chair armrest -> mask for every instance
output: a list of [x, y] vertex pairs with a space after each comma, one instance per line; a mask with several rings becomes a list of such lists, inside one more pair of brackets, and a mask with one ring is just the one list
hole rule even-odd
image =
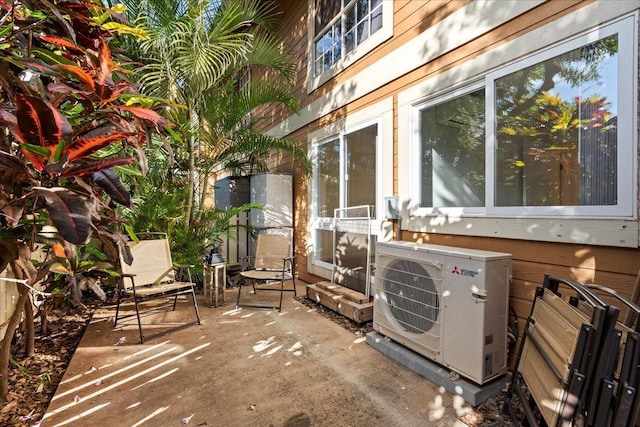
[[121, 273], [123, 272], [119, 273], [121, 278], [118, 283], [118, 287], [121, 291], [126, 289], [124, 281], [126, 280], [124, 279], [129, 279], [131, 283], [131, 287], [135, 289], [135, 282], [134, 278], [136, 277], [136, 274], [130, 273]]
[[253, 268], [253, 264], [250, 260], [255, 259], [255, 256], [243, 256], [241, 257], [240, 258], [240, 263], [242, 267], [242, 271], [246, 271], [249, 270]]
[[183, 281], [183, 276], [185, 272], [187, 276], [187, 281], [191, 283], [193, 282], [191, 277], [190, 268], [194, 267], [194, 265], [181, 264], [175, 266], [177, 269], [176, 280]]

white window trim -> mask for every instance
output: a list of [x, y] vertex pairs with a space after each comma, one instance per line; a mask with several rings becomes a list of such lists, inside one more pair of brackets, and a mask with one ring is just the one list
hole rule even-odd
[[[482, 216], [469, 209], [421, 209], [416, 194], [416, 182], [415, 155], [410, 144], [398, 144], [398, 183], [403, 229], [413, 231], [573, 243], [595, 244], [625, 247], [639, 247], [637, 211], [637, 163], [635, 155], [630, 159], [618, 158], [618, 166], [621, 177], [631, 178], [630, 182], [622, 183], [619, 192], [624, 215], [616, 208], [607, 213], [611, 218], [591, 217], [571, 218], [572, 207], [561, 207], [562, 217], [553, 208], [541, 215], [539, 208], [491, 208]], [[437, 97], [444, 100], [444, 95], [461, 89], [460, 81], [467, 85], [475, 81], [494, 82], [487, 78], [507, 74], [512, 66], [524, 67], [522, 59], [536, 62], [543, 52], [556, 50], [560, 43], [553, 43], [553, 38], [565, 34], [562, 51], [566, 51], [566, 42], [573, 38], [579, 42], [589, 43], [590, 38], [594, 41], [613, 32], [619, 32], [621, 50], [634, 53], [623, 59], [633, 64], [621, 62], [619, 69], [619, 81], [622, 86], [618, 96], [619, 106], [632, 105], [630, 110], [619, 109], [620, 122], [631, 124], [628, 130], [620, 133], [618, 140], [630, 138], [633, 153], [637, 153], [637, 71], [638, 52], [637, 41], [638, 13], [636, 12], [604, 25], [583, 35], [567, 34], [567, 28], [571, 28], [565, 18], [560, 19], [411, 88], [398, 95], [398, 139], [408, 141], [416, 135], [413, 126], [416, 106], [421, 106]], [[493, 141], [491, 117], [487, 113], [487, 141]], [[486, 170], [488, 185], [493, 183], [492, 168]], [[487, 192], [487, 204], [493, 201], [493, 189]], [[503, 66], [513, 60], [514, 65]], [[486, 151], [492, 157], [493, 149]], [[630, 193], [636, 197], [625, 198]], [[486, 164], [493, 164], [491, 157]], [[526, 58], [527, 52], [532, 57]], [[487, 103], [494, 101], [487, 98]]]
[[[390, 97], [380, 102], [361, 110], [309, 134], [308, 138], [309, 154], [313, 162], [317, 155], [317, 146], [332, 139], [376, 123], [378, 124], [378, 141], [376, 155], [376, 195], [375, 218], [371, 223], [372, 234], [377, 236], [383, 234], [385, 224], [383, 218], [384, 197], [393, 194], [393, 101]], [[331, 278], [332, 268], [331, 264], [315, 261], [313, 252], [315, 243], [315, 229], [332, 230], [333, 222], [323, 217], [317, 219], [316, 214], [318, 208], [314, 196], [317, 192], [317, 182], [315, 173], [308, 192], [309, 208], [309, 218], [307, 234], [307, 268], [309, 273], [329, 279]]]
[[380, 44], [392, 37], [393, 33], [393, 13], [394, 9], [393, 0], [382, 0], [382, 27], [377, 31], [326, 70], [316, 77], [314, 64], [315, 52], [315, 47], [314, 43], [315, 35], [315, 27], [314, 18], [316, 15], [314, 0], [308, 0], [308, 8], [309, 12], [308, 21], [308, 45], [307, 66], [308, 76], [307, 93], [310, 93], [335, 76], [340, 72], [357, 61]]
[[[411, 155], [410, 156], [410, 163], [411, 176], [420, 178], [421, 174], [422, 148], [420, 142], [420, 118], [421, 110], [431, 107], [479, 89], [484, 88], [484, 82], [477, 82], [468, 85], [456, 88], [439, 97], [431, 98], [425, 102], [421, 102], [413, 105], [411, 113], [411, 137], [409, 141]], [[446, 211], [447, 214], [455, 213], [455, 215], [484, 214], [486, 209], [483, 207], [451, 208], [423, 207], [419, 206], [421, 199], [421, 179], [410, 179], [408, 183], [408, 194], [412, 195], [412, 199], [417, 201], [417, 205], [413, 209], [417, 215], [436, 215]]]

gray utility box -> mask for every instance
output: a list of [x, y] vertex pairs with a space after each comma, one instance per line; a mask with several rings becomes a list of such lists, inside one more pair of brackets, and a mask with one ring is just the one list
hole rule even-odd
[[284, 174], [266, 173], [252, 176], [250, 182], [251, 186], [250, 199], [251, 203], [258, 203], [264, 205], [264, 210], [251, 209], [250, 217], [251, 225], [258, 228], [287, 227], [293, 227], [293, 199], [292, 176]]
[[250, 192], [250, 181], [249, 177], [228, 177], [226, 178], [215, 181], [215, 205], [217, 209], [224, 210], [231, 208], [238, 207], [244, 204], [249, 204], [251, 199]]

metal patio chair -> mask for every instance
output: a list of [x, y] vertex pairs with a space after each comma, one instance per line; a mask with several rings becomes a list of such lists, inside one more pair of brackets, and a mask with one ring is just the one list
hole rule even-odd
[[[275, 234], [261, 233], [257, 235], [255, 255], [243, 258], [244, 271], [240, 272], [241, 278], [238, 284], [237, 307], [273, 309], [281, 311], [284, 291], [293, 291], [296, 296], [296, 289], [293, 252], [292, 247], [292, 234], [289, 230], [287, 234]], [[242, 287], [249, 284], [252, 286], [254, 295], [261, 291], [276, 291], [280, 293], [278, 305], [268, 304], [241, 302]], [[285, 282], [292, 281], [293, 288], [285, 288]], [[280, 285], [274, 287], [274, 283]]]
[[[545, 275], [543, 287], [537, 288], [531, 312], [522, 338], [520, 350], [505, 402], [506, 408], [513, 418], [516, 425], [522, 424], [513, 407], [511, 399], [514, 395], [518, 397], [524, 409], [525, 424], [532, 426], [542, 425], [555, 426], [572, 426], [577, 419], [583, 417], [585, 408], [588, 407], [587, 396], [597, 382], [598, 356], [606, 335], [607, 318], [618, 313], [609, 312], [600, 299], [596, 297], [581, 284], [563, 279], [558, 279]], [[559, 284], [563, 285], [564, 299], [558, 288]]]
[[[121, 248], [120, 255], [121, 282], [119, 291], [117, 293], [117, 307], [114, 328], [121, 319], [134, 316], [132, 314], [120, 317], [120, 307], [122, 299], [128, 297], [133, 298], [141, 342], [180, 329], [196, 324], [200, 324], [199, 312], [195, 292], [195, 285], [192, 281], [189, 266], [183, 265], [177, 267], [177, 271], [175, 271], [166, 235], [162, 233], [148, 233], [143, 236], [153, 238], [127, 243], [133, 259], [131, 265], [127, 264], [123, 252], [127, 248]], [[171, 307], [175, 311], [178, 297], [182, 295], [191, 296], [195, 313], [195, 319], [180, 324], [150, 335], [144, 336], [141, 315]], [[168, 304], [146, 308], [142, 306], [144, 302], [157, 299], [174, 300]]]

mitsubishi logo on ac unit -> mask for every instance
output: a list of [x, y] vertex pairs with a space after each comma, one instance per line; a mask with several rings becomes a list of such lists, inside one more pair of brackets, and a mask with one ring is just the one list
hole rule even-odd
[[453, 269], [451, 273], [463, 276], [475, 278], [477, 276], [478, 276], [479, 272], [474, 270], [465, 269], [461, 268], [460, 270], [456, 264]]

